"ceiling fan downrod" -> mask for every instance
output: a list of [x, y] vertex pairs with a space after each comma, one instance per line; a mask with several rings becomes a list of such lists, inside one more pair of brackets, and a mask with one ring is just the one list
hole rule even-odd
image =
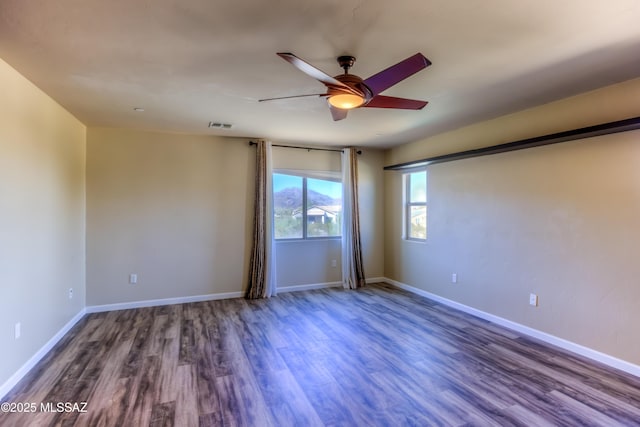
[[356, 58], [352, 56], [340, 56], [337, 58], [338, 64], [339, 62], [340, 67], [344, 69], [345, 74], [348, 74], [348, 70], [354, 65]]

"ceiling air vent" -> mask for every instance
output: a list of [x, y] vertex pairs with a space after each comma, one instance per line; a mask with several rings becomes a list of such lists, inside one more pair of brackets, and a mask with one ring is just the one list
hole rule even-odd
[[232, 126], [232, 124], [215, 122], [209, 122], [209, 123], [208, 127], [211, 128], [230, 129]]

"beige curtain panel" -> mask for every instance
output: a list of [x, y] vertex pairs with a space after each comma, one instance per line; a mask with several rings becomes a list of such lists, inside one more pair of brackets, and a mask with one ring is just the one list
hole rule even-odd
[[256, 162], [255, 185], [253, 233], [253, 242], [250, 261], [248, 286], [244, 298], [251, 299], [267, 298], [275, 294], [275, 253], [273, 249], [274, 244], [271, 231], [271, 212], [270, 199], [271, 187], [270, 144], [264, 141], [257, 141], [256, 146]]
[[345, 148], [343, 155], [343, 224], [342, 247], [342, 277], [343, 287], [349, 289], [355, 289], [365, 285], [365, 275], [363, 266], [360, 234], [358, 192], [358, 154], [356, 148]]

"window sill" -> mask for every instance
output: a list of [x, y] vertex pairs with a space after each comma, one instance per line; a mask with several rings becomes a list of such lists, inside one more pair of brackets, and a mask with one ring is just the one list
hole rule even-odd
[[343, 237], [340, 236], [336, 237], [319, 237], [303, 239], [302, 238], [280, 239], [275, 239], [276, 244], [277, 243], [297, 243], [308, 242], [331, 241], [341, 241]]
[[403, 237], [402, 240], [408, 242], [420, 244], [426, 244], [428, 240], [426, 239], [421, 239], [409, 238]]

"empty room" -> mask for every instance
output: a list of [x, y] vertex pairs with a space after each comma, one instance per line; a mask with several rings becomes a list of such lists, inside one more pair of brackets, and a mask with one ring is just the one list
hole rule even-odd
[[203, 0], [47, 1], [0, 1], [0, 426], [617, 426], [640, 425], [640, 263], [637, 256], [640, 239], [640, 6], [638, 0], [582, 1], [435, 0], [257, 1]]

